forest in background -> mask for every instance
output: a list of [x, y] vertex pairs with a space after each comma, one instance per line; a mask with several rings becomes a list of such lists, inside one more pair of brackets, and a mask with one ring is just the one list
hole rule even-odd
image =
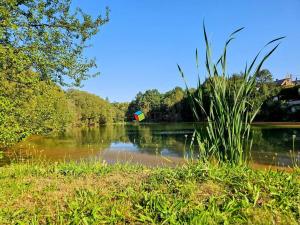
[[[1, 93], [0, 98], [1, 109], [0, 114], [0, 128], [6, 132], [1, 132], [0, 138], [2, 146], [8, 146], [32, 134], [38, 134], [43, 135], [51, 133], [59, 133], [75, 127], [93, 127], [111, 123], [120, 123], [129, 122], [134, 120], [133, 115], [137, 110], [142, 110], [146, 118], [144, 122], [190, 122], [194, 120], [186, 90], [177, 87], [165, 93], [161, 93], [156, 89], [147, 90], [144, 92], [139, 92], [134, 99], [129, 103], [124, 103], [110, 102], [96, 95], [75, 89], [69, 89], [65, 91], [58, 85], [49, 80], [45, 81], [41, 80], [34, 72], [28, 72], [27, 77], [27, 84], [21, 83], [11, 82], [2, 78], [0, 89]], [[257, 92], [250, 97], [255, 99], [255, 107], [257, 107], [263, 102], [262, 107], [256, 119], [266, 121], [275, 119], [279, 121], [287, 119], [293, 119], [289, 113], [285, 111], [280, 102], [274, 101], [273, 97], [279, 94], [282, 90], [274, 84], [271, 73], [267, 70], [262, 70], [257, 80]], [[241, 78], [241, 74], [234, 74], [229, 78], [233, 88], [237, 88]], [[202, 84], [205, 88], [204, 101], [209, 102], [209, 83], [207, 80]], [[192, 88], [190, 92], [194, 94], [198, 91]]]
[[[146, 118], [144, 122], [184, 122], [193, 121], [193, 114], [190, 107], [190, 97], [185, 89], [177, 87], [165, 93], [160, 93], [157, 89], [153, 89], [138, 93], [130, 103], [112, 103], [97, 96], [74, 88], [80, 86], [82, 81], [99, 74], [90, 74], [90, 69], [96, 67], [95, 59], [84, 58], [83, 52], [89, 44], [89, 40], [99, 32], [100, 27], [109, 22], [109, 9], [105, 9], [105, 16], [92, 17], [78, 8], [72, 11], [70, 6], [71, 2], [66, 0], [54, 1], [37, 0], [24, 1], [8, 0], [0, 3], [0, 149], [5, 148], [33, 134], [43, 135], [60, 133], [74, 127], [91, 127], [109, 123], [121, 123], [133, 121], [133, 112], [140, 110], [144, 112]], [[285, 105], [286, 99], [274, 101], [273, 97], [283, 92], [273, 81], [272, 74], [267, 70], [261, 70], [256, 79], [256, 91], [248, 97], [254, 99], [254, 105], [253, 110], [263, 103], [261, 110], [257, 116], [257, 120], [297, 120], [297, 109], [294, 113]], [[234, 74], [228, 78], [231, 88], [238, 88], [242, 78], [242, 74]], [[210, 81], [206, 80], [203, 84], [204, 88], [204, 99], [207, 103], [205, 107], [209, 106], [210, 92]], [[189, 90], [192, 95], [197, 93], [196, 89]], [[70, 87], [74, 89], [64, 90]]]
[[[64, 132], [68, 129], [79, 127], [96, 127], [104, 124], [129, 122], [134, 120], [133, 114], [138, 110], [142, 110], [146, 118], [143, 122], [189, 122], [194, 121], [187, 92], [179, 86], [165, 93], [161, 93], [156, 89], [147, 90], [144, 92], [139, 92], [131, 102], [125, 103], [110, 102], [96, 95], [83, 91], [72, 88], [65, 91], [57, 84], [50, 80], [41, 80], [37, 74], [29, 71], [26, 75], [26, 83], [18, 82], [12, 82], [6, 79], [1, 78], [0, 95], [0, 103], [1, 107], [0, 116], [0, 128], [2, 131], [0, 134], [1, 146], [6, 147], [19, 141], [28, 136], [33, 134], [46, 135], [51, 133], [56, 134]], [[285, 108], [283, 102], [287, 99], [280, 101], [275, 101], [273, 97], [278, 95], [282, 92], [287, 92], [287, 89], [282, 89], [274, 84], [271, 73], [267, 70], [262, 70], [257, 79], [257, 88], [250, 98], [255, 99], [254, 109], [262, 103], [262, 107], [256, 119], [264, 121], [275, 120], [280, 121], [297, 119]], [[241, 79], [241, 74], [234, 74], [228, 79], [232, 84], [232, 88], [237, 88]], [[207, 80], [202, 84], [204, 87], [204, 103], [206, 100], [208, 108], [210, 88], [209, 81]], [[189, 89], [190, 93], [197, 94], [197, 89]]]

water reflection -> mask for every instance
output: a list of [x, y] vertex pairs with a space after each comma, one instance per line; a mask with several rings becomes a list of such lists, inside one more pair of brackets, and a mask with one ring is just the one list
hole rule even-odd
[[[99, 128], [91, 129], [76, 129], [57, 137], [41, 137], [35, 136], [9, 150], [0, 161], [0, 164], [6, 164], [15, 159], [32, 158], [41, 157], [47, 160], [64, 160], [95, 159], [102, 158], [111, 161], [128, 161], [128, 159], [137, 159], [137, 161], [146, 164], [166, 156], [173, 159], [171, 161], [179, 162], [182, 158], [191, 156], [191, 150], [197, 155], [197, 145], [190, 149], [189, 145], [195, 127], [201, 127], [201, 124], [183, 123], [172, 124], [168, 124], [139, 124], [103, 126]], [[251, 156], [253, 161], [261, 164], [286, 166], [294, 164], [291, 156], [293, 143], [292, 136], [296, 135], [294, 146], [294, 159], [300, 161], [300, 128], [291, 128], [253, 127], [253, 149]]]
[[[265, 164], [285, 166], [290, 166], [294, 164], [300, 165], [299, 163], [300, 157], [300, 128], [265, 128], [253, 127], [253, 139], [252, 156], [254, 161]], [[294, 150], [293, 147], [293, 135], [297, 135], [294, 141]]]

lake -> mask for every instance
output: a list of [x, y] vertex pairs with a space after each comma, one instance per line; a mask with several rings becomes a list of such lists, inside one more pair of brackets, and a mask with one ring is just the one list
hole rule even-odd
[[[15, 146], [15, 147], [8, 150], [0, 160], [0, 165], [8, 164], [15, 160], [19, 160], [23, 161], [37, 158], [51, 161], [70, 160], [104, 160], [108, 163], [123, 162], [130, 162], [153, 166], [160, 165], [177, 165], [185, 162], [185, 159], [197, 157], [197, 146], [190, 148], [190, 145], [194, 128], [203, 126], [203, 124], [187, 123], [160, 123], [152, 124], [134, 123], [123, 125], [110, 125], [89, 129], [75, 129], [62, 135], [55, 137], [47, 137], [33, 136]], [[253, 145], [251, 155], [251, 162], [255, 164], [263, 165], [282, 166], [291, 166], [295, 160], [299, 163], [300, 159], [300, 126], [273, 126], [262, 124], [252, 126], [253, 132]], [[292, 135], [296, 135], [294, 143], [294, 155], [291, 151], [293, 147]]]

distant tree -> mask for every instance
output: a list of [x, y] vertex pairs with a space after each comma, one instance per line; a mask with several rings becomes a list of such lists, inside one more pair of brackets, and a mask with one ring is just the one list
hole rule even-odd
[[262, 69], [262, 71], [261, 69], [257, 75], [256, 80], [257, 84], [269, 84], [273, 82], [273, 77], [270, 71], [266, 69]]
[[163, 97], [163, 104], [165, 104], [169, 107], [170, 107], [179, 102], [183, 99], [185, 94], [184, 90], [180, 87], [175, 87], [174, 89], [165, 93]]
[[135, 99], [129, 104], [128, 109], [126, 116], [129, 121], [133, 119], [133, 115], [135, 111], [140, 110], [145, 114], [146, 120], [151, 121], [156, 120], [158, 116], [158, 112], [161, 105], [161, 100], [162, 96], [157, 89], [151, 89], [153, 90], [148, 90], [144, 93], [140, 92], [136, 95]]
[[[265, 68], [258, 73], [256, 81], [256, 88], [249, 96], [249, 100], [252, 104], [252, 111], [254, 112], [259, 107], [264, 104], [256, 118], [262, 118], [262, 115], [265, 114], [264, 110], [268, 110], [267, 106], [271, 104], [265, 104], [269, 101], [272, 101], [272, 97], [276, 95], [280, 90], [273, 81], [273, 77], [270, 71]], [[228, 78], [222, 78], [218, 77], [217, 79], [224, 79], [224, 82], [228, 82], [228, 84], [232, 89], [239, 90], [240, 86], [244, 79], [243, 72], [239, 73], [235, 73]], [[212, 90], [210, 86], [210, 80], [208, 79], [202, 84], [204, 87], [204, 91], [203, 95], [204, 103], [206, 102], [208, 104], [204, 104], [206, 111], [209, 111], [209, 97]], [[233, 102], [236, 96], [231, 96]], [[209, 79], [215, 79], [213, 77]]]
[[[191, 113], [189, 104], [186, 92], [180, 87], [176, 87], [173, 89], [163, 94], [158, 91], [159, 90], [154, 89], [150, 90], [146, 90], [144, 93], [140, 92], [136, 95], [135, 99], [129, 103], [127, 112], [126, 113], [126, 118], [128, 121], [132, 121], [134, 112], [138, 110], [142, 110], [146, 117], [146, 121], [152, 121], [156, 122], [163, 121], [191, 121]], [[192, 94], [196, 90], [191, 90]]]
[[[159, 91], [155, 89], [145, 91], [144, 93], [140, 92], [136, 95], [135, 99], [129, 103], [127, 111], [125, 115], [127, 121], [132, 121], [134, 112], [141, 109], [145, 114], [148, 121], [153, 121], [157, 122], [164, 121], [193, 121], [193, 114], [191, 110], [191, 103], [186, 91], [179, 87], [175, 87], [175, 88], [165, 93], [159, 93]], [[273, 105], [268, 101], [272, 101], [272, 97], [277, 95], [280, 89], [277, 87], [273, 81], [273, 77], [269, 70], [264, 69], [260, 71], [256, 81], [256, 89], [248, 96], [249, 100], [252, 104], [252, 108], [251, 111], [253, 112], [262, 104], [261, 112], [256, 116], [260, 120], [263, 116], [268, 114], [263, 111], [268, 110], [268, 106]], [[216, 78], [212, 77], [204, 81], [202, 85], [203, 89], [202, 98], [203, 96], [204, 107], [207, 112], [209, 111], [210, 96], [212, 91], [211, 85], [212, 79], [222, 79], [232, 88], [238, 90], [244, 79], [243, 73], [233, 73], [230, 77], [220, 77]], [[198, 96], [199, 92], [199, 89], [189, 89], [189, 94]], [[228, 97], [232, 98], [232, 103], [236, 97], [228, 95]], [[204, 114], [198, 113], [204, 119], [206, 118]], [[201, 107], [196, 109], [201, 113]]]
[[77, 126], [86, 126], [90, 127], [108, 123], [112, 123], [114, 121], [115, 113], [113, 106], [108, 102], [101, 98], [93, 94], [86, 92], [73, 89], [67, 90], [67, 95], [72, 102], [75, 106], [75, 108], [78, 113], [79, 117], [78, 116]]
[[157, 89], [151, 89], [153, 90], [148, 90], [143, 94], [139, 100], [139, 104], [143, 110], [145, 114], [148, 114], [150, 111], [151, 110], [158, 108], [160, 108], [159, 107], [161, 103], [161, 95]]
[[182, 120], [182, 114], [183, 114], [182, 110], [184, 109], [181, 104], [185, 96], [185, 93], [182, 88], [178, 87], [176, 87], [172, 90], [167, 92], [163, 95], [162, 106], [162, 119], [168, 121], [178, 121]]
[[277, 95], [279, 93], [280, 89], [273, 81], [273, 77], [270, 71], [266, 69], [262, 69], [264, 70], [259, 71], [256, 81], [256, 91], [253, 96], [254, 107], [259, 107], [257, 106], [262, 105], [261, 109], [256, 118], [257, 119], [269, 120], [270, 119], [263, 115], [269, 115], [268, 111], [273, 111], [273, 97]]
[[122, 123], [126, 121], [126, 114], [128, 110], [129, 104], [130, 103], [124, 102], [125, 103], [120, 103], [114, 102], [113, 104], [112, 102], [113, 109], [115, 113], [114, 122], [116, 123], [120, 122]]

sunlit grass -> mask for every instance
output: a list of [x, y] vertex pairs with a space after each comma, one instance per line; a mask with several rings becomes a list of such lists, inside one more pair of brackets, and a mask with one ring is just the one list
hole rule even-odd
[[300, 171], [297, 169], [290, 173], [271, 171], [253, 170], [247, 167], [233, 167], [225, 164], [219, 165], [208, 163], [189, 164], [178, 168], [149, 168], [136, 165], [122, 164], [109, 165], [100, 162], [58, 163], [33, 163], [14, 164], [0, 168], [0, 224], [142, 224], [298, 224], [300, 220]]

